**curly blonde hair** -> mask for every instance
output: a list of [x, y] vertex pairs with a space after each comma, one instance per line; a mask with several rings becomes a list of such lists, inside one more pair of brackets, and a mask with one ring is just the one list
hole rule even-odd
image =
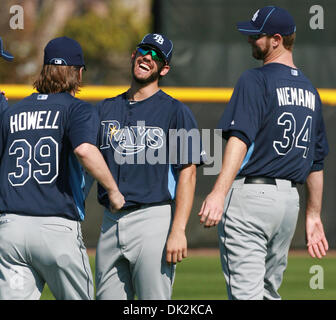
[[44, 94], [67, 92], [72, 93], [77, 93], [80, 89], [81, 85], [80, 70], [81, 67], [73, 66], [64, 66], [48, 65], [44, 65], [39, 76], [35, 81], [33, 85], [36, 90], [40, 93], [46, 93]]

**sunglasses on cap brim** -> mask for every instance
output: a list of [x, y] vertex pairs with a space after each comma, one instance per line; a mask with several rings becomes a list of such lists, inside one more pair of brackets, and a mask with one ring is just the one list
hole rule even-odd
[[145, 46], [140, 46], [142, 47], [137, 47], [137, 51], [143, 56], [149, 54], [150, 54], [153, 60], [165, 63], [167, 63], [166, 59], [163, 56], [159, 51], [153, 49], [153, 48]]

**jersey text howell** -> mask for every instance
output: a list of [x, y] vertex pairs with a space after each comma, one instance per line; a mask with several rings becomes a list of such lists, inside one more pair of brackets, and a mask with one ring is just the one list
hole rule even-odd
[[57, 121], [59, 116], [59, 111], [54, 113], [51, 111], [36, 111], [32, 112], [22, 112], [18, 114], [12, 115], [10, 118], [10, 129], [11, 133], [19, 131], [29, 130], [44, 129], [58, 129]]

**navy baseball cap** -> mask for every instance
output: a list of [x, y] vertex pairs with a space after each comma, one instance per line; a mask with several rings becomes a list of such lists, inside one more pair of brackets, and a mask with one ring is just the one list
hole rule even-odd
[[237, 25], [238, 31], [246, 35], [253, 35], [260, 34], [264, 33], [270, 35], [279, 34], [284, 36], [292, 34], [296, 31], [296, 27], [295, 22], [293, 18], [287, 10], [274, 6], [266, 6], [256, 11], [251, 20], [247, 22], [238, 22]]
[[4, 59], [8, 61], [12, 61], [14, 58], [11, 54], [3, 49], [3, 41], [1, 37], [0, 38], [0, 56], [4, 58]]
[[168, 39], [165, 35], [156, 33], [150, 33], [145, 36], [139, 44], [138, 47], [144, 46], [148, 46], [158, 50], [161, 54], [168, 65], [170, 61], [171, 60], [173, 48], [173, 44], [171, 40]]
[[85, 65], [84, 58], [82, 48], [78, 42], [70, 38], [66, 37], [60, 37], [52, 40], [47, 44], [44, 50], [44, 65], [55, 65], [78, 66], [83, 66], [85, 69]]

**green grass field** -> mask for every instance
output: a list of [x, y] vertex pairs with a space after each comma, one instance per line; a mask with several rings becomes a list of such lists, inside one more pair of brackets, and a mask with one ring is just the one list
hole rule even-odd
[[[289, 257], [288, 266], [284, 276], [284, 280], [279, 291], [283, 300], [332, 300], [336, 299], [336, 257], [332, 255], [320, 260], [311, 258], [306, 255], [298, 255], [291, 253]], [[174, 284], [173, 297], [174, 300], [218, 300], [227, 299], [224, 278], [222, 274], [219, 258], [216, 254], [216, 256], [190, 256], [177, 266], [177, 270]], [[310, 289], [311, 278], [317, 273], [310, 273], [310, 268], [315, 265], [321, 266], [323, 271], [323, 289]], [[41, 297], [42, 300], [50, 300], [55, 299], [46, 285]], [[94, 273], [94, 257], [90, 257], [91, 269]]]

